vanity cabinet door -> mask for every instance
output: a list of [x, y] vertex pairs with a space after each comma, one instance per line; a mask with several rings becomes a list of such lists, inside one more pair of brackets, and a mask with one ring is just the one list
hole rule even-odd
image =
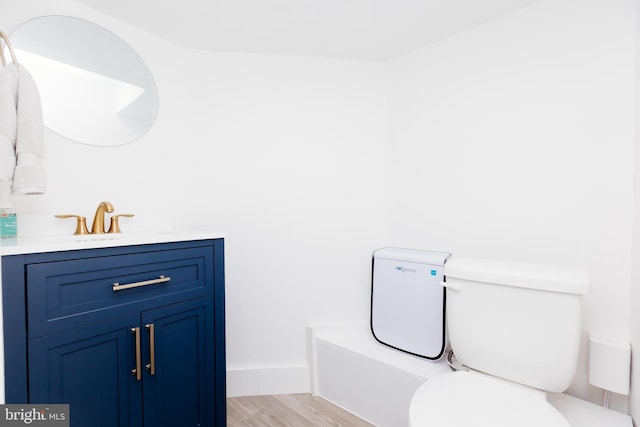
[[181, 427], [214, 426], [214, 391], [213, 306], [211, 297], [204, 297], [151, 310], [142, 313], [144, 363], [146, 367], [143, 377], [143, 415], [145, 427]]
[[136, 367], [135, 355], [135, 338], [130, 329], [140, 323], [139, 313], [112, 320], [41, 337], [30, 339], [28, 343], [29, 355], [29, 402], [48, 404], [59, 403], [70, 404], [71, 427], [91, 427], [137, 426], [141, 425], [141, 388], [130, 372]]

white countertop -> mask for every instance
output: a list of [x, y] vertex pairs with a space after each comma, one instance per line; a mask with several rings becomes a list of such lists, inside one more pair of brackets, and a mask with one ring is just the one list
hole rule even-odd
[[99, 248], [125, 246], [160, 243], [225, 238], [227, 233], [206, 231], [191, 231], [185, 232], [178, 231], [174, 232], [127, 232], [115, 234], [79, 235], [33, 236], [0, 239], [0, 256], [23, 254]]

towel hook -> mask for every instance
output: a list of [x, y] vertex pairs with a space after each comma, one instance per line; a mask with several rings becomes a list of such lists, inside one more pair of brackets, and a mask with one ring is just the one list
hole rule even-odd
[[[7, 35], [4, 32], [0, 31], [0, 38], [4, 39], [5, 43], [9, 50], [12, 59], [14, 64], [18, 67], [18, 63], [16, 58], [15, 53]], [[0, 58], [2, 61], [3, 66], [8, 64], [7, 63], [4, 54], [4, 50], [2, 49], [2, 45], [0, 42]]]

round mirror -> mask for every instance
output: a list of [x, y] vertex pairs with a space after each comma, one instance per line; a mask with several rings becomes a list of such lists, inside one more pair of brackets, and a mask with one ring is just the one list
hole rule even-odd
[[157, 114], [158, 102], [156, 87], [149, 69], [133, 49], [117, 36], [102, 27], [78, 18], [63, 16], [45, 16], [30, 20], [18, 27], [10, 36], [18, 63], [31, 73], [39, 89], [42, 101], [44, 124], [54, 132], [78, 142], [99, 146], [114, 146], [129, 143], [141, 137], [152, 125]]

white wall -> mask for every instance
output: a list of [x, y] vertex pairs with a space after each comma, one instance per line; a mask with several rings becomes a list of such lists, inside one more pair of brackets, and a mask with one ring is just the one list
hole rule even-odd
[[[635, 107], [634, 111], [635, 125], [635, 141], [634, 160], [635, 164], [634, 185], [634, 204], [633, 239], [630, 306], [631, 310], [630, 323], [630, 334], [632, 350], [632, 373], [631, 390], [629, 410], [634, 420], [640, 420], [640, 373], [638, 373], [640, 364], [640, 351], [636, 351], [640, 346], [640, 310], [636, 309], [640, 306], [640, 263], [640, 219], [638, 215], [640, 211], [640, 148], [640, 106], [640, 76], [636, 71], [635, 98]], [[640, 70], [640, 6], [637, 10], [636, 43], [636, 70]], [[636, 421], [636, 425], [640, 424]]]
[[[634, 154], [633, 89], [635, 81], [635, 0], [560, 0], [543, 2], [435, 44], [391, 62], [391, 234], [394, 245], [448, 251], [458, 255], [483, 256], [554, 263], [585, 268], [593, 280], [593, 292], [585, 298], [584, 332], [593, 331], [628, 340]], [[587, 384], [586, 341], [578, 372], [570, 393], [598, 402], [602, 392]], [[616, 398], [615, 406], [625, 411], [626, 399]]]
[[[229, 249], [227, 335], [230, 394], [239, 394], [308, 389], [306, 366], [305, 325], [312, 321], [359, 320], [367, 318], [370, 254], [380, 243], [386, 224], [388, 178], [385, 163], [387, 124], [383, 67], [370, 64], [300, 58], [289, 58], [234, 54], [199, 54], [192, 61], [208, 66], [205, 84], [191, 89], [203, 99], [191, 112], [193, 122], [203, 124], [192, 137], [197, 143], [180, 155], [186, 160], [180, 181], [175, 182], [178, 199], [194, 226], [218, 226], [230, 232]], [[185, 182], [203, 191], [202, 196], [183, 190]]]
[[227, 232], [227, 363], [231, 373], [228, 389], [231, 395], [309, 390], [305, 335], [307, 322], [365, 319], [368, 314], [370, 252], [380, 245], [387, 222], [387, 194], [386, 143], [388, 138], [385, 65], [347, 61], [188, 51], [69, 1], [3, 0], [0, 26], [8, 34], [24, 20], [46, 14], [65, 14], [86, 18], [115, 32], [141, 54], [155, 76], [160, 98], [160, 110], [154, 127], [140, 140], [122, 147], [100, 148], [80, 145], [46, 132], [48, 194], [14, 199], [18, 214], [43, 214], [46, 231], [72, 232], [73, 224], [53, 219], [54, 213], [78, 213], [90, 218], [100, 200], [111, 200], [117, 211], [137, 214], [136, 218], [120, 223], [124, 231], [145, 228], [149, 222], [174, 223], [176, 228], [200, 228]]

